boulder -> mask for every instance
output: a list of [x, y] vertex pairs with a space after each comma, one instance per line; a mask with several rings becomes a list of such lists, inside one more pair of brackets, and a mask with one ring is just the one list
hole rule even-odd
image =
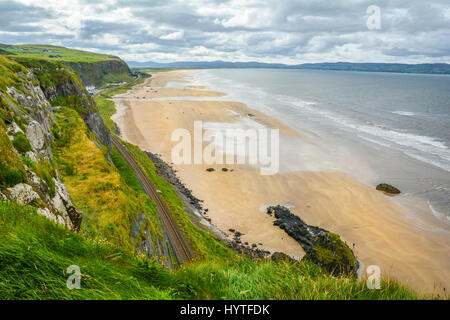
[[65, 186], [60, 180], [54, 179], [56, 187], [56, 193], [53, 199], [53, 203], [56, 209], [65, 219], [67, 224], [71, 229], [75, 231], [79, 231], [81, 227], [82, 215], [72, 203], [68, 194], [67, 190]]
[[34, 150], [39, 151], [45, 149], [45, 145], [46, 143], [44, 134], [40, 124], [36, 121], [32, 120], [28, 125], [26, 129], [26, 134], [29, 141]]
[[23, 133], [24, 133], [22, 129], [14, 122], [12, 122], [7, 128], [7, 134], [11, 136], [12, 136], [20, 132]]
[[37, 213], [44, 216], [50, 220], [54, 222], [63, 226], [66, 226], [66, 224], [63, 218], [54, 214], [47, 208], [38, 208], [37, 211]]
[[401, 193], [401, 191], [395, 187], [391, 185], [384, 183], [382, 183], [377, 185], [376, 190], [381, 191], [387, 194], [392, 195], [397, 195]]
[[311, 261], [327, 270], [334, 275], [352, 275], [356, 273], [358, 267], [358, 263], [352, 250], [341, 240], [339, 236], [319, 227], [308, 225], [304, 221], [294, 214], [287, 208], [279, 205], [267, 208], [267, 213], [274, 216], [276, 219], [274, 225], [278, 226], [301, 245], [306, 254], [303, 259]]
[[17, 202], [22, 205], [36, 205], [40, 199], [40, 196], [33, 190], [32, 186], [28, 185], [29, 184], [20, 183], [11, 188], [7, 189], [9, 195], [8, 198], [13, 201]]
[[312, 246], [315, 238], [321, 231], [325, 231], [324, 229], [306, 224], [304, 221], [294, 214], [290, 212], [288, 208], [279, 205], [277, 206], [272, 206], [267, 208], [267, 214], [275, 216], [276, 220], [273, 225], [277, 226], [283, 230], [300, 244], [306, 253]]
[[292, 263], [294, 263], [298, 261], [294, 259], [288, 255], [282, 252], [275, 252], [270, 256], [271, 260], [277, 262], [284, 261]]
[[330, 232], [320, 232], [318, 236], [315, 239], [312, 247], [306, 254], [303, 259], [311, 261], [325, 269], [335, 276], [346, 275], [355, 275], [358, 268], [358, 262], [352, 250], [342, 241], [338, 235]]

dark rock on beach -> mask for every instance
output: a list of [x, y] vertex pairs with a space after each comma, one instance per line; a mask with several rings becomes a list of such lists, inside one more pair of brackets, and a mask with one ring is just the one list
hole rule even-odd
[[275, 226], [278, 226], [286, 232], [290, 236], [293, 238], [301, 245], [305, 252], [311, 249], [315, 239], [319, 233], [326, 230], [318, 227], [312, 226], [307, 225], [304, 221], [297, 216], [291, 213], [289, 209], [285, 207], [281, 206], [272, 206], [267, 209], [267, 213], [270, 215], [274, 215], [277, 220], [274, 223]]
[[348, 275], [355, 275], [358, 268], [358, 263], [352, 250], [342, 241], [338, 235], [330, 232], [321, 232], [315, 239], [312, 249], [308, 251], [303, 259], [311, 261], [326, 269], [329, 272], [335, 276], [338, 276], [343, 274]]
[[336, 276], [341, 275], [355, 275], [358, 268], [358, 262], [353, 252], [339, 236], [319, 227], [309, 225], [297, 216], [290, 212], [288, 208], [281, 206], [272, 206], [267, 209], [267, 213], [274, 216], [276, 219], [274, 225], [278, 226], [299, 243], [306, 253], [303, 259], [311, 261], [327, 270], [332, 274]]
[[298, 262], [298, 261], [292, 258], [288, 255], [282, 252], [276, 252], [271, 255], [271, 260], [276, 262], [285, 261], [292, 263]]
[[382, 184], [377, 185], [376, 190], [381, 191], [388, 194], [393, 195], [397, 195], [401, 193], [401, 191], [395, 187], [391, 185], [384, 183], [380, 183]]
[[268, 256], [270, 253], [269, 251], [265, 251], [260, 249], [253, 249], [242, 245], [238, 242], [236, 241], [232, 241], [227, 244], [229, 248], [230, 248], [237, 253], [245, 256], [246, 257], [255, 261], [257, 260], [261, 260]]
[[210, 172], [214, 172], [216, 170], [213, 168], [207, 168], [206, 171]]

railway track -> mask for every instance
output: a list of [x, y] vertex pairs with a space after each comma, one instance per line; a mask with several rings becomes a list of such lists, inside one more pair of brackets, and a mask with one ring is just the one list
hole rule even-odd
[[159, 215], [164, 226], [167, 231], [168, 238], [173, 249], [178, 262], [181, 264], [192, 260], [192, 252], [185, 238], [167, 207], [160, 198], [152, 182], [148, 178], [134, 159], [120, 142], [115, 137], [111, 135], [111, 140], [116, 148], [128, 163], [134, 172], [140, 183], [144, 191], [155, 203], [157, 207]]

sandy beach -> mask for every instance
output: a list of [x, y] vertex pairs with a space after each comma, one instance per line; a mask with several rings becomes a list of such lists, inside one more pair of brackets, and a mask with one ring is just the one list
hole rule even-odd
[[[259, 248], [273, 252], [281, 251], [299, 259], [305, 254], [298, 243], [273, 224], [273, 218], [265, 214], [265, 208], [270, 205], [280, 204], [289, 206], [291, 210], [309, 224], [316, 225], [336, 233], [352, 247], [354, 242], [356, 256], [363, 264], [363, 272], [368, 265], [379, 265], [383, 277], [393, 277], [421, 292], [434, 293], [450, 287], [450, 240], [447, 234], [426, 231], [407, 218], [407, 212], [387, 196], [343, 173], [314, 171], [297, 171], [264, 176], [257, 167], [247, 165], [173, 165], [181, 179], [197, 198], [204, 200], [204, 208], [208, 208], [208, 216], [213, 224], [230, 236], [229, 228], [237, 230], [244, 234], [241, 238], [243, 242], [255, 243]], [[184, 78], [188, 71], [159, 72], [140, 85], [115, 98], [117, 113], [112, 117], [119, 127], [123, 138], [145, 150], [160, 154], [165, 161], [171, 163], [171, 151], [176, 142], [171, 142], [171, 133], [179, 127], [193, 132], [193, 121], [233, 123], [249, 118], [268, 128], [279, 128], [281, 136], [298, 138], [308, 143], [308, 136], [237, 101], [180, 100], [170, 99], [174, 97], [223, 97], [225, 93], [209, 91], [204, 86], [190, 83]], [[184, 83], [186, 87], [164, 87], [170, 82]], [[215, 172], [206, 172], [209, 167], [215, 168]], [[225, 166], [229, 171], [223, 172]]]

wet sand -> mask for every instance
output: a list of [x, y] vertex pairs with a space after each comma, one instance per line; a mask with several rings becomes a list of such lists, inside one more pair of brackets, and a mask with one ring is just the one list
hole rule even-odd
[[[267, 215], [264, 210], [267, 205], [282, 204], [292, 207], [291, 211], [301, 217], [306, 223], [322, 227], [338, 234], [351, 246], [355, 243], [355, 252], [364, 267], [374, 264], [380, 266], [383, 277], [393, 277], [421, 292], [431, 293], [441, 291], [442, 287], [450, 288], [450, 241], [448, 234], [426, 232], [407, 217], [407, 213], [387, 196], [345, 174], [337, 172], [299, 171], [266, 176], [261, 175], [259, 169], [248, 165], [203, 165], [174, 165], [179, 175], [188, 188], [192, 189], [195, 196], [204, 201], [204, 207], [209, 209], [208, 215], [217, 227], [230, 235], [229, 228], [243, 232], [242, 241], [257, 244], [259, 248], [272, 251], [282, 251], [299, 259], [305, 254], [299, 244], [277, 227], [273, 226], [273, 218]], [[170, 163], [172, 147], [177, 143], [171, 141], [171, 133], [178, 128], [188, 129], [192, 135], [194, 121], [235, 123], [247, 117], [271, 128], [280, 128], [280, 135], [302, 139], [304, 144], [309, 142], [307, 136], [241, 103], [222, 101], [169, 100], [173, 97], [221, 97], [223, 93], [209, 91], [202, 86], [191, 84], [184, 78], [186, 72], [177, 71], [160, 73], [116, 99], [117, 112], [112, 119], [118, 124], [123, 138], [148, 151], [161, 154], [163, 159]], [[185, 83], [187, 88], [161, 88], [169, 82]], [[221, 172], [223, 166], [233, 171]], [[206, 172], [209, 167], [215, 168], [215, 172]]]

